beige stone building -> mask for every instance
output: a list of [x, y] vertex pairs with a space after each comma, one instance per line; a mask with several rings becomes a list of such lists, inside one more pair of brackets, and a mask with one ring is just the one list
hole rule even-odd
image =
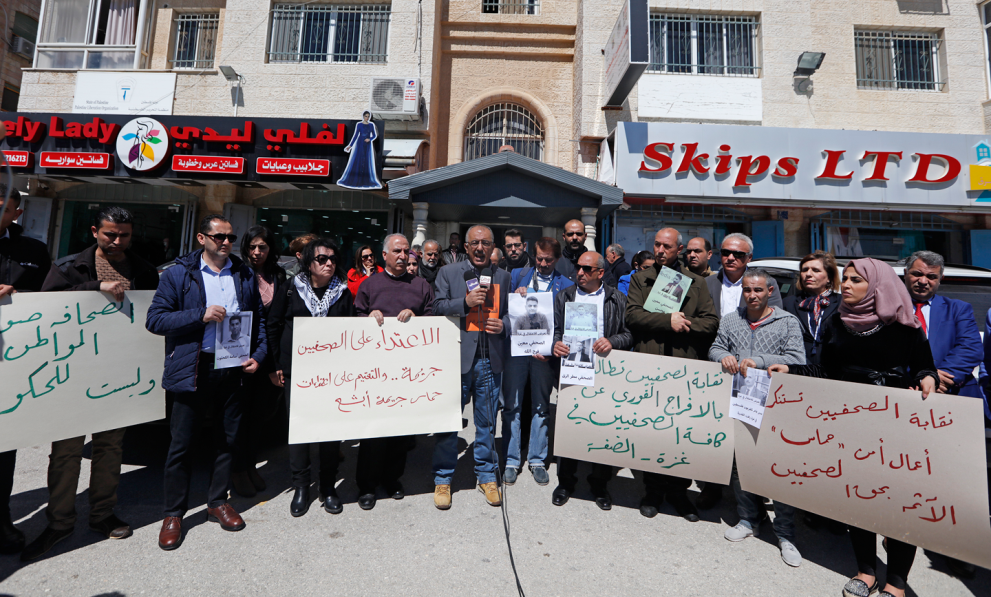
[[37, 31], [40, 0], [11, 0], [3, 2], [2, 13], [4, 20], [3, 40], [5, 44], [0, 44], [0, 111], [14, 111], [18, 110], [22, 73], [22, 69], [31, 65]]
[[[414, 114], [372, 117], [384, 124], [385, 180], [429, 169], [454, 167], [510, 146], [521, 155], [588, 178], [615, 181], [615, 132], [619, 122], [695, 124], [965, 135], [985, 133], [990, 116], [986, 18], [991, 8], [973, 0], [649, 0], [650, 63], [621, 107], [606, 107], [606, 47], [624, 0], [395, 0], [391, 2], [286, 4], [253, 0], [44, 0], [34, 66], [24, 72], [19, 111], [37, 113], [73, 112], [78, 78], [95, 71], [175, 76], [169, 114], [246, 118], [357, 119], [368, 108], [375, 82], [416, 80], [419, 105]], [[562, 222], [538, 221], [539, 209], [436, 209], [412, 194], [390, 199], [388, 190], [355, 192], [332, 185], [311, 188], [218, 184], [195, 186], [160, 185], [138, 191], [118, 180], [80, 183], [39, 177], [32, 182], [32, 195], [52, 200], [47, 226], [57, 254], [64, 254], [62, 227], [73, 226], [74, 202], [119, 201], [182, 206], [178, 225], [188, 230], [193, 214], [225, 209], [248, 223], [281, 220], [287, 235], [306, 229], [337, 234], [344, 213], [379, 223], [363, 230], [369, 235], [394, 230], [440, 238], [480, 221], [496, 228], [523, 227], [529, 237], [557, 233]], [[730, 231], [781, 233], [779, 252], [797, 256], [825, 243], [824, 230], [856, 228], [866, 239], [877, 220], [892, 231], [899, 250], [922, 245], [945, 252], [954, 261], [972, 261], [976, 238], [991, 225], [984, 205], [892, 207], [853, 202], [842, 209], [771, 201], [752, 195], [741, 201], [709, 196], [641, 197], [628, 192], [627, 202], [618, 211], [572, 208], [601, 242], [620, 240], [632, 251], [643, 248], [645, 230], [668, 224], [717, 240]], [[825, 58], [809, 80], [795, 77], [796, 63], [803, 52], [825, 52]], [[125, 7], [123, 31], [105, 5]], [[240, 79], [227, 80], [218, 67], [231, 66]], [[72, 6], [77, 13], [53, 9]]]

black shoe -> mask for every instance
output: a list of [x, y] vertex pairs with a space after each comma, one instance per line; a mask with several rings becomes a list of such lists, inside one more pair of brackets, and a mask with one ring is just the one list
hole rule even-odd
[[714, 483], [707, 482], [696, 500], [696, 505], [699, 510], [705, 510], [712, 509], [720, 503], [722, 498], [722, 486]]
[[95, 532], [99, 533], [110, 539], [123, 539], [129, 537], [133, 534], [129, 524], [121, 520], [113, 514], [98, 522], [90, 524], [90, 529]]
[[649, 493], [642, 498], [639, 507], [640, 515], [650, 518], [652, 518], [656, 516], [660, 507], [663, 502], [663, 496]]
[[690, 522], [697, 522], [700, 520], [697, 509], [688, 498], [685, 489], [667, 494], [667, 500], [675, 509], [678, 514]]
[[558, 486], [552, 493], [552, 504], [556, 506], [562, 506], [567, 503], [571, 495], [572, 491], [567, 489], [562, 486]]
[[307, 512], [311, 502], [310, 495], [309, 486], [304, 486], [302, 487], [296, 487], [290, 506], [290, 512], [293, 517], [298, 517], [302, 516]]
[[597, 491], [593, 490], [596, 505], [602, 510], [607, 511], [612, 509], [612, 500], [610, 494], [605, 490]]
[[341, 501], [335, 492], [328, 495], [323, 498], [323, 507], [325, 511], [331, 514], [340, 514], [343, 510], [343, 506]]
[[404, 488], [401, 483], [398, 482], [393, 485], [387, 485], [385, 489], [389, 497], [395, 500], [402, 500], [405, 496]]
[[74, 533], [73, 529], [61, 530], [55, 530], [47, 526], [39, 537], [25, 547], [21, 554], [21, 561], [25, 562], [37, 559], [49, 551], [59, 542], [69, 537]]
[[374, 508], [376, 503], [376, 495], [373, 493], [368, 493], [358, 496], [358, 504], [361, 509], [366, 510], [370, 510]]
[[25, 534], [15, 527], [10, 519], [6, 517], [0, 521], [0, 555], [12, 555], [20, 552], [24, 549], [25, 543]]

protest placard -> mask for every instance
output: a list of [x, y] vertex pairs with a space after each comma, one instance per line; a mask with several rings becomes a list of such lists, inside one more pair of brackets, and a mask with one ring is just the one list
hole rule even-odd
[[691, 284], [691, 278], [664, 265], [661, 269], [644, 305], [645, 310], [655, 313], [673, 313], [679, 311], [687, 295], [687, 291]]
[[252, 320], [253, 312], [248, 311], [227, 314], [224, 319], [219, 325], [215, 337], [215, 354], [214, 369], [238, 367], [250, 359], [251, 350]]
[[511, 325], [511, 356], [530, 356], [536, 354], [547, 356], [551, 355], [553, 344], [553, 295], [549, 292], [538, 293], [533, 291], [525, 296], [513, 293], [509, 295], [508, 309]]
[[591, 386], [594, 382], [596, 356], [593, 351], [593, 344], [598, 338], [598, 304], [585, 302], [570, 302], [565, 304], [565, 320], [562, 341], [569, 349], [569, 354], [561, 358], [560, 364], [559, 385], [578, 385]]
[[982, 401], [972, 398], [933, 393], [923, 402], [920, 392], [781, 374], [774, 374], [760, 431], [737, 424], [736, 441], [737, 464], [743, 489], [836, 520], [985, 567], [991, 567], [991, 547]]
[[111, 295], [93, 291], [82, 292], [18, 293], [0, 300], [0, 376], [4, 388], [0, 395], [0, 451], [36, 445], [165, 418], [165, 403], [161, 380], [165, 355], [163, 338], [145, 330], [146, 314], [154, 293], [150, 291], [128, 291], [123, 302], [114, 302]]
[[373, 317], [352, 318], [313, 318], [295, 329], [291, 385], [290, 444], [457, 431], [461, 430], [461, 383], [460, 332], [456, 323], [445, 317], [414, 317], [404, 324], [390, 316], [380, 328]]
[[733, 427], [728, 412], [732, 377], [722, 372], [718, 363], [613, 350], [606, 356], [597, 357], [595, 385], [591, 387], [575, 386], [561, 388], [558, 398], [554, 454], [576, 459], [724, 484], [729, 483], [733, 459]]

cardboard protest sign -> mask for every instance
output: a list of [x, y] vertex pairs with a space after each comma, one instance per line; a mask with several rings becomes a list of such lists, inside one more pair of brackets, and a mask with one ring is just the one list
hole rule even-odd
[[595, 364], [596, 356], [592, 350], [594, 342], [600, 337], [598, 331], [599, 304], [570, 302], [565, 304], [565, 321], [562, 342], [569, 347], [569, 354], [560, 360], [559, 385], [578, 385], [591, 386], [594, 382]]
[[729, 483], [733, 459], [733, 425], [727, 415], [732, 377], [722, 372], [719, 363], [612, 350], [607, 356], [597, 358], [595, 385], [591, 387], [575, 386], [562, 388], [558, 397], [554, 455], [723, 484]]
[[920, 392], [781, 374], [774, 374], [760, 431], [737, 424], [736, 458], [743, 489], [839, 521], [985, 567], [991, 567], [991, 547], [982, 400], [933, 393], [923, 402]]
[[660, 270], [650, 293], [644, 305], [645, 310], [655, 313], [673, 313], [679, 311], [687, 295], [688, 290], [691, 284], [691, 278], [664, 265]]
[[146, 314], [154, 293], [150, 291], [127, 291], [124, 302], [114, 302], [111, 295], [93, 291], [81, 292], [20, 293], [0, 299], [0, 377], [3, 387], [0, 397], [0, 451], [26, 447], [165, 418], [165, 394], [161, 385], [164, 357], [164, 339], [145, 330]]
[[486, 296], [484, 303], [471, 308], [465, 317], [466, 330], [470, 332], [480, 332], [484, 331], [485, 321], [489, 319], [495, 319], [499, 318], [500, 306], [500, 284], [492, 284], [487, 287]]
[[217, 332], [215, 338], [215, 356], [214, 369], [238, 367], [250, 359], [251, 349], [252, 319], [253, 312], [228, 313], [222, 323], [217, 326]]
[[509, 295], [508, 309], [511, 325], [511, 356], [530, 356], [536, 354], [547, 356], [551, 355], [553, 344], [553, 295], [549, 292], [538, 293], [532, 292], [524, 296], [514, 293]]
[[761, 425], [766, 399], [769, 393], [770, 379], [767, 371], [750, 367], [747, 371], [746, 377], [739, 374], [734, 374], [730, 407], [730, 417], [741, 421], [759, 429]]
[[414, 317], [404, 324], [390, 316], [380, 328], [373, 318], [313, 318], [295, 329], [291, 385], [290, 444], [460, 431], [461, 425], [460, 332], [456, 324], [446, 317]]

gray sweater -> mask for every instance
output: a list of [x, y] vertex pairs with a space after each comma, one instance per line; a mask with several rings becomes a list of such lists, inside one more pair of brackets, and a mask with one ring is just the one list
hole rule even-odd
[[793, 314], [774, 306], [773, 312], [756, 330], [752, 330], [746, 317], [746, 308], [739, 308], [721, 319], [716, 339], [708, 353], [710, 361], [719, 362], [727, 356], [734, 356], [739, 361], [749, 358], [753, 360], [757, 368], [764, 369], [773, 364], [804, 365], [806, 360], [801, 324]]

